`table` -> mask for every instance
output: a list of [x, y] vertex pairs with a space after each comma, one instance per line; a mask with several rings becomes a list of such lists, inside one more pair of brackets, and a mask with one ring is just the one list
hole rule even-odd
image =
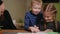
[[2, 30], [2, 32], [26, 32], [28, 31], [22, 30]]
[[5, 34], [12, 34], [23, 33], [30, 33], [28, 31], [24, 30], [2, 30], [2, 33]]
[[0, 34], [59, 34], [56, 32], [47, 32], [49, 33], [43, 32], [33, 33], [23, 30], [2, 30], [1, 32], [0, 30]]

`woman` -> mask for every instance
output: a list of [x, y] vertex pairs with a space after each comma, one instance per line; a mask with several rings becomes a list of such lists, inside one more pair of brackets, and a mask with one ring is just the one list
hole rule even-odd
[[4, 2], [1, 0], [0, 1], [0, 28], [3, 29], [16, 29], [16, 28], [13, 23], [10, 15], [8, 11], [6, 10], [5, 9]]

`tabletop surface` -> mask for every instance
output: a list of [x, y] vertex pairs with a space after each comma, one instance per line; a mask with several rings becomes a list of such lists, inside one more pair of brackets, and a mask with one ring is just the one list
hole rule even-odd
[[56, 32], [46, 32], [48, 33], [44, 32], [33, 33], [23, 30], [3, 30], [1, 31], [0, 32], [2, 32], [2, 34], [59, 34]]

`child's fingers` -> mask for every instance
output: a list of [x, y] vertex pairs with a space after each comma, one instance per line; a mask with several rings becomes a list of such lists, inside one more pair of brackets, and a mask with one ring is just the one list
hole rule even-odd
[[35, 25], [34, 26], [36, 28], [40, 28]]

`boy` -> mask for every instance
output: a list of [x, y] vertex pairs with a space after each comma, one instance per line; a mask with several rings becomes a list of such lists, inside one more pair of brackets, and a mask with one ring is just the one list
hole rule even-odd
[[41, 30], [39, 30], [37, 26], [36, 28], [36, 23], [37, 17], [39, 14], [41, 19], [42, 17], [41, 9], [42, 5], [42, 1], [40, 0], [32, 0], [31, 4], [31, 8], [32, 10], [26, 13], [25, 18], [25, 23], [24, 21], [25, 25], [24, 26], [25, 30], [30, 30], [32, 32], [39, 32]]

